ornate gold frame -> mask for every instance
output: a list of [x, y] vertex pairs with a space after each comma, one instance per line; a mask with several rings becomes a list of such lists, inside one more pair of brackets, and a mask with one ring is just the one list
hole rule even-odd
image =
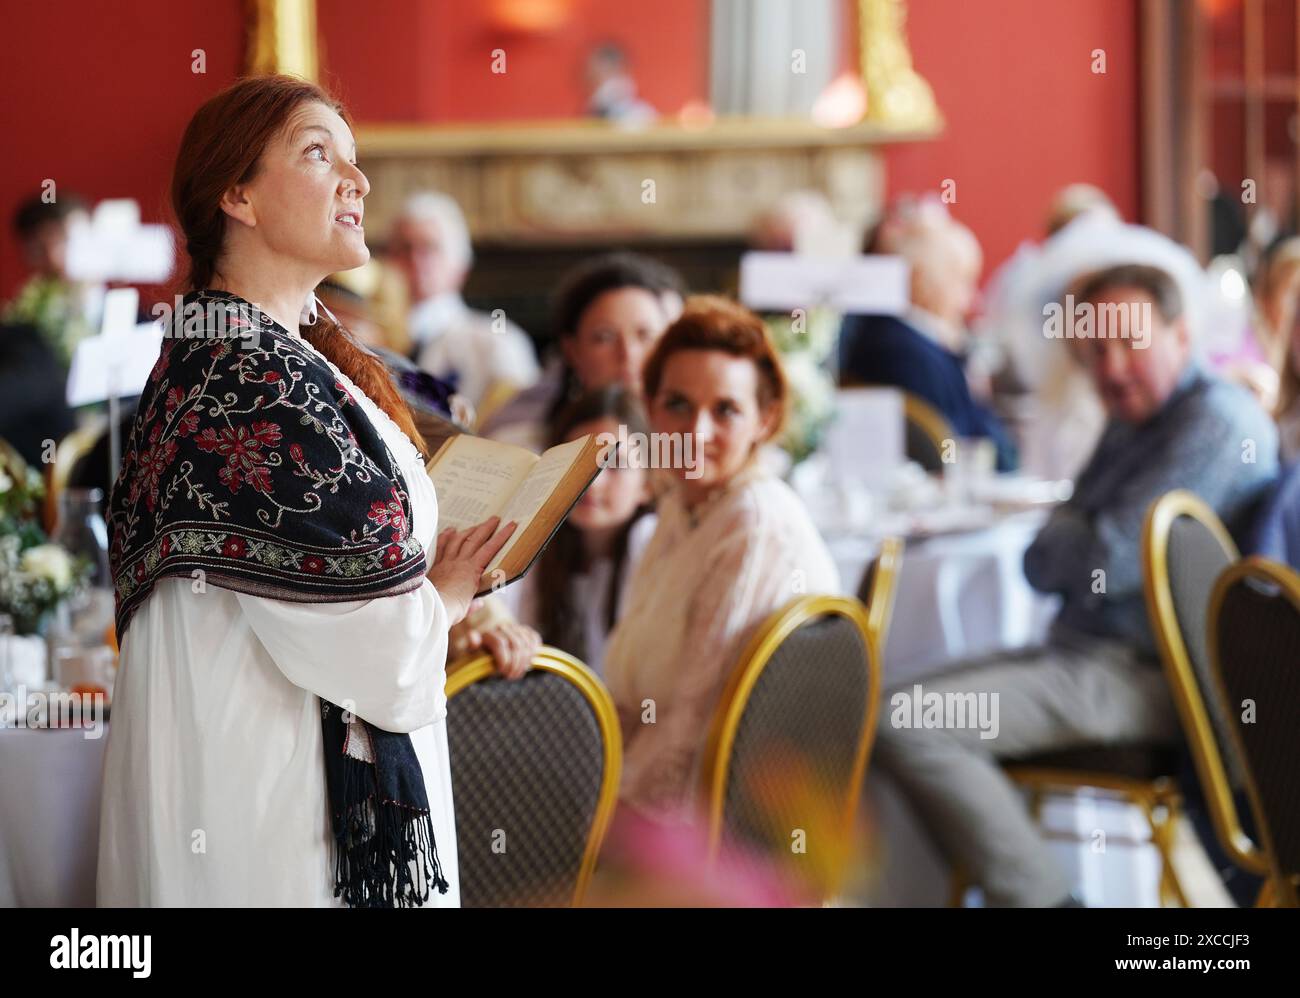
[[859, 0], [860, 71], [867, 94], [866, 120], [909, 130], [940, 130], [944, 123], [931, 87], [914, 69], [905, 30], [906, 0]]
[[[1285, 566], [1258, 556], [1252, 556], [1234, 564], [1218, 577], [1210, 599], [1208, 634], [1211, 669], [1219, 694], [1225, 703], [1230, 703], [1218, 650], [1219, 620], [1224, 600], [1230, 588], [1244, 579], [1253, 579], [1277, 587], [1296, 611], [1300, 614], [1300, 576]], [[1244, 767], [1248, 794], [1254, 814], [1259, 818], [1259, 830], [1266, 867], [1263, 872], [1268, 878], [1256, 906], [1300, 907], [1300, 897], [1295, 880], [1287, 876], [1278, 864], [1271, 829], [1262, 809], [1258, 785], [1249, 764]], [[1241, 758], [1247, 760], [1246, 750], [1236, 725], [1229, 725], [1234, 744]]]
[[1141, 546], [1142, 571], [1146, 603], [1165, 673], [1209, 808], [1212, 823], [1221, 845], [1235, 864], [1255, 875], [1267, 874], [1268, 860], [1245, 832], [1233, 798], [1231, 784], [1196, 674], [1179, 627], [1169, 580], [1168, 542], [1173, 523], [1181, 516], [1189, 517], [1208, 529], [1234, 563], [1239, 557], [1239, 550], [1216, 513], [1195, 494], [1180, 489], [1163, 495], [1150, 506], [1144, 522]]
[[247, 35], [245, 66], [248, 75], [279, 73], [296, 75], [313, 82], [318, 80], [319, 63], [315, 0], [245, 0]]
[[[561, 676], [579, 689], [595, 714], [605, 748], [602, 781], [572, 900], [572, 907], [580, 907], [596, 865], [597, 859], [616, 806], [622, 765], [622, 739], [615, 706], [609, 693], [598, 677], [577, 659], [555, 648], [544, 645], [533, 658], [532, 668]], [[490, 654], [479, 654], [451, 664], [447, 669], [446, 693], [448, 701], [474, 684], [498, 675]]]
[[843, 817], [843, 835], [851, 835], [858, 802], [874, 737], [879, 705], [881, 674], [867, 612], [858, 600], [841, 596], [811, 595], [797, 598], [769, 617], [750, 640], [725, 685], [714, 713], [705, 744], [700, 789], [708, 815], [708, 854], [711, 861], [716, 860], [722, 840], [724, 802], [731, 755], [740, 721], [750, 696], [764, 668], [782, 642], [807, 621], [832, 614], [846, 617], [857, 626], [867, 651], [868, 694], [862, 731], [856, 751], [849, 792]]

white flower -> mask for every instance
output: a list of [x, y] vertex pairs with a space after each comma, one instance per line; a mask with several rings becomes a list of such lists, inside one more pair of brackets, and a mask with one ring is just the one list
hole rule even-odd
[[13, 479], [0, 467], [0, 495], [7, 491], [13, 486]]
[[19, 567], [21, 572], [28, 575], [49, 580], [57, 590], [64, 590], [72, 583], [72, 563], [66, 551], [58, 545], [49, 543], [35, 546], [23, 552]]

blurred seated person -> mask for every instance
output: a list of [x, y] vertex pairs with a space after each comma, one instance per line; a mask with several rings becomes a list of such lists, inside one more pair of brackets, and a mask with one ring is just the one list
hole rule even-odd
[[1242, 547], [1243, 554], [1259, 555], [1289, 566], [1300, 572], [1300, 463], [1293, 463], [1285, 468], [1260, 504], [1246, 534]]
[[852, 234], [837, 218], [834, 209], [824, 194], [817, 190], [801, 189], [786, 192], [755, 218], [751, 226], [749, 244], [752, 249], [760, 251], [811, 254], [829, 256], [853, 253]]
[[625, 607], [605, 650], [605, 678], [620, 714], [625, 749], [621, 799], [647, 816], [672, 823], [691, 819], [704, 739], [722, 688], [754, 630], [772, 613], [803, 593], [834, 593], [840, 589], [836, 567], [799, 497], [759, 461], [760, 446], [780, 432], [790, 398], [781, 360], [763, 323], [753, 313], [726, 299], [708, 296], [689, 299], [682, 315], [666, 331], [645, 364], [644, 387], [652, 430], [681, 440], [681, 451], [657, 503], [658, 524], [633, 576]]
[[[605, 466], [559, 528], [531, 571], [519, 582], [502, 590], [500, 595], [519, 620], [539, 631], [544, 642], [578, 658], [598, 675], [604, 676], [604, 654], [608, 636], [626, 608], [629, 582], [655, 527], [647, 469], [635, 448], [619, 449], [605, 455]], [[648, 438], [649, 428], [640, 402], [624, 385], [614, 384], [585, 395], [564, 408], [556, 421], [551, 446], [588, 435], [610, 439]]]
[[1272, 350], [1279, 381], [1276, 411], [1282, 458], [1289, 463], [1300, 460], [1300, 324], [1297, 319], [1300, 296], [1300, 238], [1287, 241], [1271, 253], [1267, 261], [1270, 275], [1265, 284], [1266, 296], [1261, 303], [1261, 311], [1275, 335]]
[[1026, 240], [1007, 261], [998, 268], [986, 286], [983, 311], [974, 328], [977, 341], [990, 344], [1002, 357], [999, 385], [1007, 395], [1019, 394], [1026, 399], [1016, 430], [1021, 470], [1046, 479], [1073, 479], [1089, 457], [1105, 424], [1105, 413], [1088, 377], [1063, 343], [1043, 335], [1045, 297], [1055, 293], [1046, 289], [1055, 259], [1085, 224], [1119, 233], [1122, 224], [1118, 211], [1104, 192], [1090, 184], [1074, 183], [1060, 190], [1052, 198], [1045, 221], [1046, 238], [1039, 243]]
[[[1117, 335], [1110, 320], [1103, 320], [1105, 335], [1067, 340], [1088, 372], [1108, 412], [1108, 424], [1069, 501], [1056, 508], [1024, 556], [1024, 574], [1033, 587], [1063, 599], [1046, 645], [961, 664], [924, 682], [925, 698], [942, 697], [950, 712], [941, 727], [910, 727], [910, 688], [884, 696], [875, 758], [903, 791], [949, 861], [960, 866], [983, 890], [987, 905], [1033, 907], [1077, 904], [1017, 791], [1000, 767], [1001, 761], [1054, 750], [1120, 745], [1179, 745], [1179, 724], [1155, 649], [1144, 599], [1139, 550], [1145, 514], [1153, 501], [1172, 489], [1192, 490], [1230, 524], [1276, 476], [1276, 431], [1247, 390], [1208, 374], [1193, 356], [1178, 286], [1170, 275], [1153, 267], [1125, 265], [1082, 277], [1070, 289], [1076, 302], [1151, 310], [1145, 349], [1138, 337]], [[993, 725], [984, 729], [955, 719], [956, 698], [992, 704]]]
[[52, 449], [47, 449], [47, 440], [55, 445], [74, 428], [74, 420], [66, 401], [67, 369], [51, 344], [34, 324], [0, 324], [0, 439], [9, 443], [30, 466], [38, 470], [43, 469], [46, 457], [52, 459]]
[[[1297, 303], [1300, 298], [1300, 237], [1282, 238], [1268, 246], [1261, 255], [1251, 281], [1252, 310], [1244, 322], [1216, 329], [1209, 360], [1213, 368], [1252, 390], [1267, 410], [1278, 412], [1279, 397], [1290, 340], [1297, 316]], [[1285, 434], [1282, 447], [1286, 451]]]
[[967, 333], [963, 324], [976, 295], [983, 255], [972, 233], [949, 216], [945, 206], [937, 201], [904, 202], [878, 229], [873, 244], [877, 252], [901, 255], [911, 266], [911, 307], [902, 315], [846, 315], [839, 343], [839, 369], [842, 382], [896, 386], [930, 404], [946, 418], [958, 436], [988, 438], [996, 445], [998, 470], [1011, 470], [1017, 465], [1013, 441], [990, 409], [974, 399], [966, 370]]
[[485, 405], [536, 382], [539, 371], [535, 350], [527, 334], [505, 316], [471, 310], [460, 295], [473, 259], [468, 227], [457, 203], [445, 194], [427, 191], [410, 197], [393, 224], [387, 250], [389, 257], [405, 276], [409, 297], [408, 332], [413, 345], [411, 356], [422, 370], [451, 383], [479, 412], [486, 412]]
[[639, 394], [642, 364], [661, 333], [680, 311], [684, 285], [677, 273], [654, 259], [620, 251], [586, 260], [562, 279], [555, 306], [553, 327], [558, 337], [560, 356], [551, 360], [540, 380], [487, 417], [480, 428], [482, 435], [540, 452], [552, 436], [552, 423], [562, 408], [582, 394], [620, 383]]
[[35, 325], [52, 347], [59, 362], [67, 367], [78, 342], [99, 329], [105, 288], [102, 284], [72, 280], [67, 271], [68, 245], [72, 227], [79, 222], [90, 221], [85, 202], [75, 194], [66, 193], [49, 203], [39, 194], [20, 203], [13, 219], [13, 229], [32, 274], [0, 316], [6, 323]]

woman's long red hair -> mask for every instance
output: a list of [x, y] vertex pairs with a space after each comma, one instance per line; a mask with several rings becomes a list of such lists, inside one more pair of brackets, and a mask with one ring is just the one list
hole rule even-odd
[[[304, 102], [317, 101], [336, 111], [351, 126], [351, 120], [344, 106], [319, 86], [285, 74], [242, 78], [204, 103], [194, 114], [184, 133], [177, 156], [171, 188], [172, 206], [190, 261], [184, 290], [208, 289], [217, 275], [228, 219], [219, 204], [225, 192], [234, 186], [254, 179], [263, 151], [283, 128], [293, 111]], [[346, 329], [321, 312], [313, 325], [301, 325], [298, 332], [333, 363], [393, 419], [421, 451], [426, 448], [410, 412], [382, 361], [358, 345]]]

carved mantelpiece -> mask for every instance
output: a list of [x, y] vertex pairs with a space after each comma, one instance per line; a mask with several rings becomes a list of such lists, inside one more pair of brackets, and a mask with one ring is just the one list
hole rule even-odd
[[869, 123], [838, 129], [825, 129], [803, 121], [723, 119], [698, 129], [670, 123], [632, 131], [597, 122], [561, 122], [509, 127], [361, 126], [358, 130], [360, 164], [373, 185], [367, 200], [367, 227], [375, 238], [382, 235], [407, 194], [430, 187], [450, 193], [464, 208], [475, 240], [583, 243], [625, 239], [743, 239], [756, 215], [787, 191], [810, 188], [823, 191], [844, 223], [860, 228], [875, 218], [884, 192], [880, 144], [928, 137], [933, 130], [911, 131]]

